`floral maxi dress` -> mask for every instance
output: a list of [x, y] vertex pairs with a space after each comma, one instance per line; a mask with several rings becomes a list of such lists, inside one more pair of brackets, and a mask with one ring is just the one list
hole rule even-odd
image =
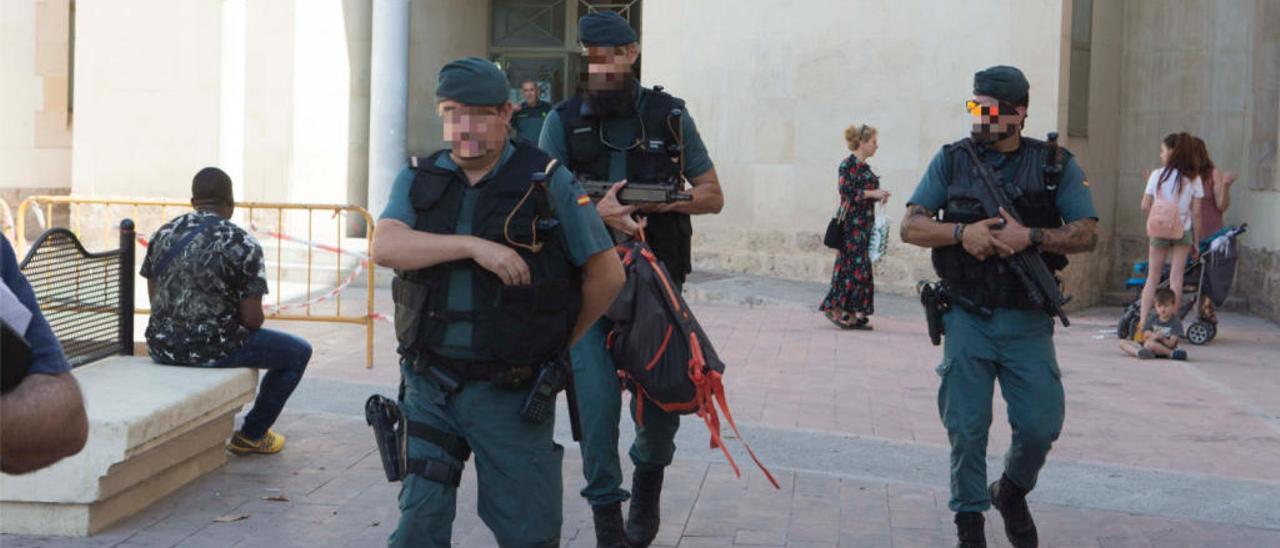
[[870, 315], [874, 312], [873, 295], [874, 289], [872, 267], [869, 255], [869, 245], [875, 222], [874, 207], [875, 201], [862, 199], [862, 191], [879, 189], [879, 180], [868, 164], [851, 155], [840, 164], [838, 172], [839, 192], [842, 202], [848, 210], [845, 216], [845, 232], [842, 247], [838, 250], [833, 270], [830, 290], [820, 306], [822, 311], [838, 308], [846, 312]]

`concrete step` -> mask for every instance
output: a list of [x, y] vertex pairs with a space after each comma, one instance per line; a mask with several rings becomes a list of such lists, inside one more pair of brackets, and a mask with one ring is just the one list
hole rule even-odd
[[[334, 251], [312, 247], [309, 254], [307, 245], [298, 242], [284, 241], [263, 237], [259, 242], [263, 249], [264, 258], [267, 262], [300, 263], [305, 265], [309, 258], [315, 265], [339, 265], [339, 257]], [[342, 245], [341, 265], [356, 265], [362, 258], [351, 253], [357, 253], [361, 255], [367, 255], [367, 240], [359, 238], [345, 238]], [[317, 243], [336, 248], [336, 242], [320, 240]]]
[[[287, 262], [277, 268], [277, 264], [269, 260], [266, 265], [266, 277], [269, 284], [274, 284], [278, 281], [305, 285], [309, 278], [313, 288], [331, 288], [347, 278], [358, 267], [358, 263], [344, 264], [340, 270], [334, 264], [313, 263], [308, 273], [308, 265], [304, 262]], [[360, 277], [367, 277], [367, 270], [362, 269]]]
[[1225, 302], [1222, 308], [1227, 311], [1232, 312], [1247, 314], [1251, 313], [1248, 300], [1240, 297], [1233, 296], [1229, 296]]
[[[375, 288], [386, 289], [390, 289], [395, 272], [391, 269], [375, 265], [374, 284]], [[368, 288], [368, 276], [366, 271], [352, 283], [350, 287], [357, 288]]]
[[1128, 289], [1112, 289], [1101, 293], [1099, 305], [1110, 306], [1118, 306], [1122, 307], [1127, 305], [1133, 301], [1137, 296], [1136, 290]]

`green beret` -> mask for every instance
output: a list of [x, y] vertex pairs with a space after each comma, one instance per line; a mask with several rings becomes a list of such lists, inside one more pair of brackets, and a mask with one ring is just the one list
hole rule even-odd
[[587, 14], [579, 20], [579, 34], [580, 42], [585, 46], [619, 46], [637, 42], [638, 38], [628, 22], [616, 12], [610, 11], [600, 11]]
[[439, 72], [436, 93], [437, 99], [457, 101], [464, 104], [481, 106], [500, 105], [509, 100], [507, 79], [504, 73], [492, 62], [476, 57], [465, 57], [446, 64]]
[[1022, 103], [1028, 98], [1029, 83], [1022, 71], [1012, 66], [997, 65], [978, 72], [974, 74], [973, 94], [990, 96], [1002, 101], [1013, 103]]

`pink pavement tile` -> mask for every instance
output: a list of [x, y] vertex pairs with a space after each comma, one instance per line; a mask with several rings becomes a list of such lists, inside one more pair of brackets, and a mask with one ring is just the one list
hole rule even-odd
[[[1280, 482], [1280, 398], [1280, 330], [1262, 321], [1224, 313], [1219, 339], [1203, 347], [1189, 347], [1191, 362], [1141, 362], [1119, 355], [1116, 339], [1105, 334], [1116, 320], [1107, 309], [1074, 314], [1071, 329], [1059, 328], [1055, 339], [1067, 397], [1066, 426], [1050, 457]], [[877, 316], [875, 332], [839, 331], [814, 311], [695, 304], [695, 310], [725, 363], [728, 398], [738, 420], [783, 428], [806, 428], [845, 434], [945, 445], [947, 437], [938, 417], [936, 395], [941, 348], [929, 345], [921, 320]], [[307, 376], [393, 386], [399, 381], [391, 325], [380, 321], [375, 331], [375, 367], [364, 369], [363, 330], [351, 325], [269, 322], [309, 339], [317, 351]], [[997, 386], [989, 451], [998, 455], [1008, 447], [1010, 432]], [[378, 290], [376, 305], [384, 314], [392, 309], [387, 290]]]

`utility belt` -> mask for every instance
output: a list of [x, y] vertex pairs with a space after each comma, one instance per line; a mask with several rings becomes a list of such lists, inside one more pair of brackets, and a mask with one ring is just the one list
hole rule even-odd
[[1035, 309], [1039, 308], [1016, 278], [1008, 278], [995, 283], [1003, 289], [993, 289], [983, 285], [958, 284], [953, 282], [944, 282], [949, 294], [962, 297], [978, 307], [990, 310], [1001, 308], [1012, 309]]
[[409, 352], [401, 352], [401, 366], [408, 365], [411, 370], [436, 382], [445, 393], [450, 394], [459, 390], [463, 382], [488, 382], [497, 387], [510, 390], [520, 390], [528, 387], [540, 367], [529, 365], [516, 365], [509, 363], [494, 361], [483, 361], [449, 358], [433, 353], [424, 356]]

